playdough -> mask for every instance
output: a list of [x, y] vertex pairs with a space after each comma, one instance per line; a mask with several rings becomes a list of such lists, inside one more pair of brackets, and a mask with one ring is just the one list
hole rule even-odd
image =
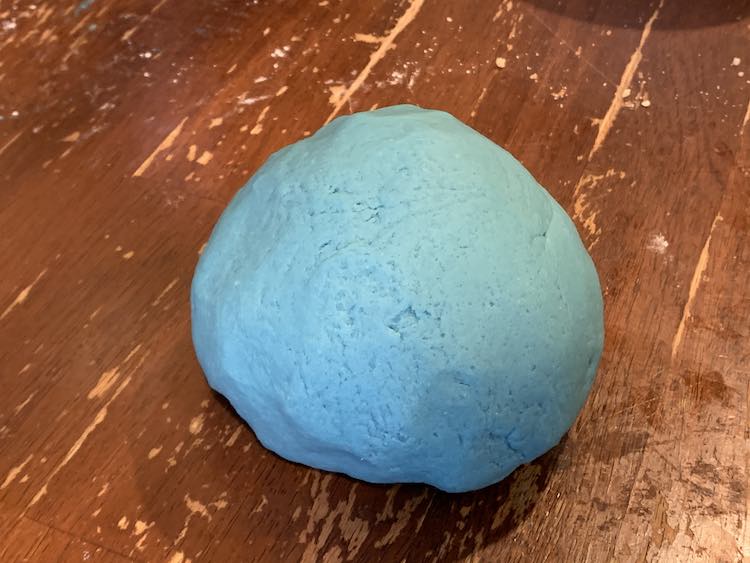
[[338, 118], [310, 137], [274, 153], [235, 197], [218, 222], [199, 261], [192, 286], [192, 330], [196, 353], [210, 385], [229, 400], [265, 446], [287, 459], [376, 483], [423, 482], [451, 492], [477, 489], [496, 482], [557, 444], [577, 416], [592, 383], [603, 346], [603, 316], [601, 292], [595, 268], [567, 214], [513, 156], [447, 113], [403, 105]]

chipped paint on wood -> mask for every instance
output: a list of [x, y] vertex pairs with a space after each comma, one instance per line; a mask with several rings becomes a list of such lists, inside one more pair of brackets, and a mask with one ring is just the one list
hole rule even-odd
[[[121, 363], [110, 369], [105, 371], [100, 375], [99, 379], [93, 388], [92, 387], [87, 396], [89, 400], [103, 397], [106, 393], [117, 381], [121, 374], [120, 370], [122, 366], [126, 364], [138, 353], [142, 346], [140, 343], [132, 349]], [[140, 362], [136, 368], [140, 366]]]
[[251, 135], [256, 135], [260, 134], [263, 130], [263, 122], [271, 106], [266, 106], [260, 113], [255, 125], [250, 132]]
[[5, 478], [2, 484], [0, 484], [0, 490], [7, 488], [16, 478], [30, 461], [33, 459], [34, 455], [30, 454], [25, 460], [18, 465], [10, 469]]
[[106, 418], [108, 414], [108, 409], [120, 394], [131, 383], [131, 378], [129, 375], [118, 388], [113, 395], [101, 409], [97, 413], [93, 419], [74, 443], [63, 458], [47, 477], [44, 484], [34, 496], [27, 506], [29, 508], [36, 504], [48, 491], [48, 486], [61, 469], [63, 469], [78, 452], [90, 435]]
[[192, 418], [189, 424], [189, 432], [194, 435], [200, 433], [203, 427], [205, 420], [205, 413], [201, 413]]
[[204, 150], [200, 157], [197, 159], [197, 163], [204, 166], [208, 164], [212, 159], [213, 155], [210, 151]]

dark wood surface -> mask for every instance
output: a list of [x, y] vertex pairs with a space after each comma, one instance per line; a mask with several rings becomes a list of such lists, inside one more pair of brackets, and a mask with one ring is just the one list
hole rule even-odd
[[[591, 561], [750, 561], [748, 506], [750, 331], [750, 5], [745, 0], [505, 0], [501, 1], [377, 0], [278, 1], [71, 0], [0, 1], [0, 561]], [[226, 203], [271, 152], [317, 129], [336, 115], [403, 102], [447, 110], [514, 153], [574, 218], [600, 272], [605, 295], [607, 340], [590, 401], [561, 445], [497, 485], [471, 494], [448, 495], [420, 485], [374, 486], [289, 463], [260, 447], [249, 428], [207, 387], [193, 353], [189, 331], [189, 283], [201, 248]]]

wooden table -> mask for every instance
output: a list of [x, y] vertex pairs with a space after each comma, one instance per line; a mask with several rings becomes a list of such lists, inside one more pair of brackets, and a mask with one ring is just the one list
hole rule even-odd
[[[750, 533], [747, 526], [750, 356], [750, 3], [746, 0], [487, 0], [270, 1], [71, 0], [3, 0], [0, 9], [0, 556], [2, 562], [19, 561], [549, 561], [749, 561]], [[194, 356], [190, 339], [189, 286], [199, 252], [227, 201], [272, 152], [314, 131], [333, 116], [403, 102], [447, 110], [514, 153], [572, 215], [599, 269], [605, 294], [607, 341], [596, 383], [582, 414], [561, 445], [497, 485], [471, 494], [448, 495], [420, 485], [375, 486], [286, 462], [264, 449], [224, 400], [209, 390]]]

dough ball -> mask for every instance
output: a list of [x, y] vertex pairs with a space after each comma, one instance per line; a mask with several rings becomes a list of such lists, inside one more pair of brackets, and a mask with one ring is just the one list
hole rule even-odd
[[425, 482], [447, 491], [467, 491], [495, 483], [555, 445], [572, 424], [590, 389], [604, 343], [601, 292], [595, 268], [567, 214], [511, 155], [447, 113], [401, 105], [339, 118], [310, 137], [274, 153], [232, 201], [216, 226], [198, 264], [192, 287], [192, 332], [197, 356], [211, 386], [228, 398], [265, 446], [287, 459], [376, 483]]

